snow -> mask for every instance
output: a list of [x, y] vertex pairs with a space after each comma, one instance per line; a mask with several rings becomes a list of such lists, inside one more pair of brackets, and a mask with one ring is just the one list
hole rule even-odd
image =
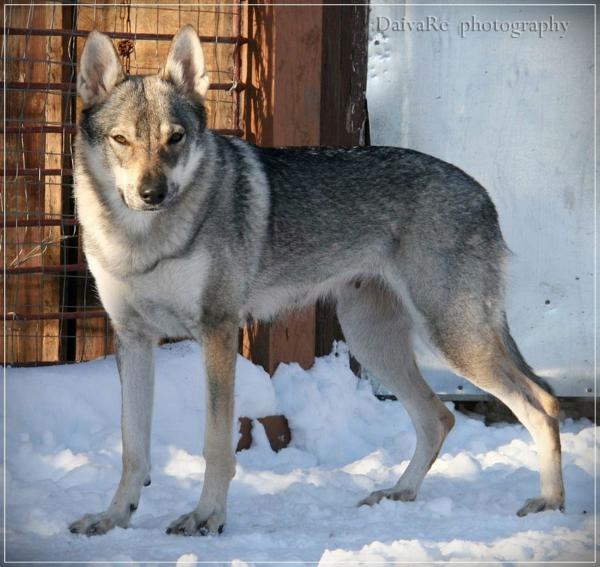
[[537, 457], [532, 441], [520, 425], [490, 426], [455, 412], [457, 422], [414, 503], [384, 501], [372, 508], [355, 506], [369, 491], [392, 485], [407, 466], [416, 441], [408, 416], [399, 403], [375, 399], [367, 382], [352, 375], [343, 343], [307, 371], [295, 364], [281, 365], [272, 380], [263, 370], [240, 357], [237, 364], [236, 415], [255, 417], [284, 413], [292, 430], [292, 445], [278, 453], [272, 452], [261, 423], [253, 421], [253, 448], [239, 453], [236, 475], [230, 489], [227, 527], [221, 537], [187, 538], [165, 535], [167, 523], [196, 505], [205, 468], [202, 454], [204, 395], [200, 348], [189, 341], [157, 348], [152, 485], [144, 489], [140, 505], [127, 530], [117, 528], [105, 536], [89, 538], [70, 534], [66, 526], [84, 513], [105, 509], [119, 480], [121, 463], [119, 382], [114, 358], [69, 366], [8, 369], [6, 377], [6, 548], [8, 561], [167, 561], [181, 566], [198, 561], [222, 561], [241, 567], [260, 561], [338, 562], [447, 561], [593, 561], [595, 552], [594, 455], [597, 450], [595, 426], [587, 420], [566, 420], [560, 425], [567, 498], [567, 513], [547, 512], [518, 519], [515, 513], [526, 498], [538, 495]]

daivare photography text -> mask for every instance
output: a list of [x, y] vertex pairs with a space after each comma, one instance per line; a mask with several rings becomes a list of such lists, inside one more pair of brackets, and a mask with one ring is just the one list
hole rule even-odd
[[[474, 15], [457, 23], [456, 29], [460, 37], [464, 39], [469, 33], [487, 32], [508, 33], [511, 38], [518, 38], [525, 34], [534, 34], [540, 39], [549, 33], [558, 33], [562, 39], [568, 30], [569, 22], [556, 19], [553, 14], [543, 20], [518, 20], [512, 21], [495, 19], [491, 20], [483, 20]], [[435, 16], [429, 16], [425, 18], [412, 20], [405, 17], [398, 19], [392, 19], [386, 16], [380, 16], [375, 19], [375, 32], [449, 32], [452, 27], [449, 21]]]

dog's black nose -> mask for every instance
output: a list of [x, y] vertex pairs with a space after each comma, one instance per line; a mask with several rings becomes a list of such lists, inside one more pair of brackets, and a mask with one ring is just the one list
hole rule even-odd
[[146, 204], [152, 205], [156, 205], [161, 203], [165, 199], [167, 194], [167, 190], [166, 183], [156, 183], [154, 184], [149, 184], [142, 187], [139, 192], [141, 197]]

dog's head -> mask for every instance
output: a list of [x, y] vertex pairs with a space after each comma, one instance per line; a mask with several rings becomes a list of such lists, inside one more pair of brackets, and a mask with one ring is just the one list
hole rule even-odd
[[130, 209], [145, 211], [156, 211], [170, 206], [191, 184], [203, 158], [202, 135], [206, 128], [206, 116], [203, 103], [209, 84], [200, 41], [192, 26], [185, 26], [177, 33], [172, 42], [165, 66], [157, 75], [142, 77], [126, 77], [113, 44], [107, 36], [95, 31], [89, 35], [82, 54], [77, 81], [77, 88], [84, 107], [80, 124], [81, 144], [91, 151], [86, 151], [86, 165], [109, 201], [122, 202]]

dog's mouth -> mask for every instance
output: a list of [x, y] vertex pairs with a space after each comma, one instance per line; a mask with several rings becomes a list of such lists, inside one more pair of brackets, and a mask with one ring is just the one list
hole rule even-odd
[[147, 212], [158, 212], [169, 209], [173, 204], [173, 199], [169, 199], [168, 202], [164, 201], [159, 204], [152, 205], [146, 204], [139, 206], [129, 206], [129, 208], [136, 211]]

